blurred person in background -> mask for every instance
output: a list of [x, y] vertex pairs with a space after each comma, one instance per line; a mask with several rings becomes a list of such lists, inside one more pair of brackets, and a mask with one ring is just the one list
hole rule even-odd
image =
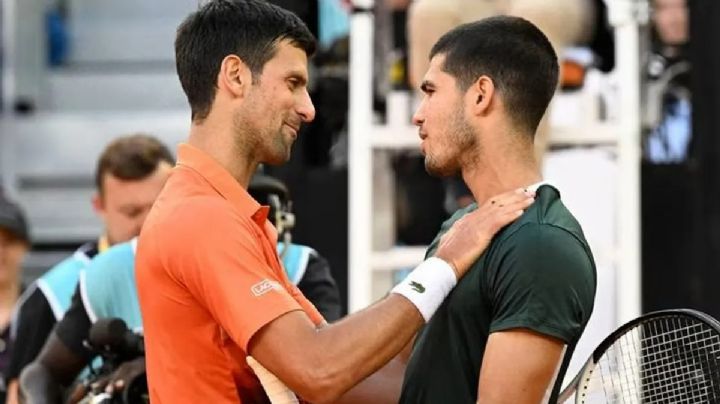
[[679, 163], [686, 161], [691, 141], [691, 105], [690, 82], [690, 65], [687, 52], [688, 36], [688, 12], [686, 0], [653, 0], [652, 5], [651, 51], [647, 64], [648, 91], [646, 97], [646, 127], [649, 132], [645, 140], [644, 157], [650, 163], [658, 164]]
[[699, 232], [698, 217], [705, 217], [700, 208], [698, 195], [704, 193], [700, 184], [704, 175], [699, 160], [702, 152], [693, 140], [692, 121], [691, 70], [689, 50], [689, 10], [685, 0], [652, 0], [649, 52], [647, 56], [644, 73], [643, 134], [641, 174], [641, 226], [642, 266], [658, 276], [642, 276], [642, 290], [647, 291], [642, 301], [647, 311], [687, 305], [696, 296], [701, 296], [699, 284], [703, 282], [702, 275], [688, 275], [688, 256], [700, 256], [696, 242]]
[[61, 320], [70, 306], [77, 284], [80, 270], [86, 266], [94, 256], [115, 244], [127, 241], [138, 235], [145, 217], [168, 177], [175, 160], [167, 147], [154, 137], [142, 133], [118, 138], [104, 149], [98, 160], [95, 175], [96, 194], [92, 197], [92, 207], [103, 223], [103, 233], [98, 240], [84, 244], [72, 255], [50, 269], [27, 289], [13, 321], [13, 339], [19, 341], [13, 351], [6, 377], [9, 388], [8, 402], [12, 404], [17, 401], [17, 380], [23, 369], [37, 357], [57, 322]]
[[7, 393], [6, 386], [4, 382], [11, 356], [15, 348], [21, 347], [11, 341], [10, 334], [10, 321], [23, 287], [21, 281], [22, 270], [21, 266], [24, 258], [30, 247], [30, 238], [28, 226], [22, 210], [18, 205], [8, 200], [0, 192], [0, 373], [3, 377], [3, 381], [0, 385], [0, 402], [4, 402]]
[[278, 238], [277, 251], [289, 279], [318, 310], [326, 321], [330, 323], [340, 319], [342, 310], [338, 288], [332, 274], [328, 261], [314, 249], [308, 246], [292, 242], [291, 234], [295, 224], [295, 216], [291, 211], [292, 202], [286, 185], [281, 181], [266, 174], [256, 173], [251, 180], [248, 189], [249, 194], [259, 203], [270, 207], [268, 218], [278, 232]]

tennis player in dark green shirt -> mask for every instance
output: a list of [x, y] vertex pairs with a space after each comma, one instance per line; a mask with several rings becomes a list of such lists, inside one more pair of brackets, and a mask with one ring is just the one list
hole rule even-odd
[[[514, 404], [554, 402], [571, 356], [592, 312], [596, 285], [595, 264], [580, 226], [561, 201], [559, 191], [550, 185], [543, 184], [533, 146], [534, 133], [554, 93], [558, 80], [558, 60], [549, 41], [538, 28], [522, 18], [502, 16], [460, 26], [445, 34], [434, 46], [430, 55], [430, 66], [422, 82], [423, 98], [413, 118], [419, 129], [427, 172], [445, 177], [460, 172], [478, 204], [503, 204], [490, 198], [500, 192], [520, 187], [537, 188], [536, 199], [520, 218], [503, 229], [494, 237], [489, 247], [451, 293], [416, 338], [405, 372], [400, 403], [510, 403]], [[443, 225], [438, 238], [452, 225], [478, 206], [474, 204], [457, 213]], [[427, 251], [430, 257], [436, 247], [437, 239]]]
[[[522, 370], [530, 359], [516, 356], [504, 358], [501, 352], [484, 361], [489, 338], [496, 333], [517, 332], [557, 341], [567, 346], [560, 362], [556, 382], [549, 391], [556, 397], [571, 355], [592, 311], [596, 280], [594, 263], [580, 226], [563, 204], [558, 191], [550, 185], [541, 185], [537, 191], [535, 203], [521, 217], [498, 234], [488, 249], [451, 293], [418, 336], [406, 370], [401, 403], [474, 403], [478, 395], [478, 382], [481, 372], [493, 360], [509, 361], [504, 364]], [[458, 219], [477, 206], [473, 204], [457, 213], [445, 223], [438, 237]], [[525, 386], [512, 384], [511, 380], [499, 380], [509, 390], [522, 390]], [[436, 246], [435, 241], [427, 252], [431, 256]], [[523, 351], [522, 340], [518, 340], [518, 351]]]

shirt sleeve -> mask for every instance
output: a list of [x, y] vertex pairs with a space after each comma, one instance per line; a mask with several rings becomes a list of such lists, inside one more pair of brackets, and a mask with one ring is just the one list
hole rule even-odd
[[577, 340], [590, 316], [593, 306], [596, 282], [594, 264], [588, 251], [575, 236], [563, 229], [551, 225], [529, 224], [519, 229], [515, 236], [507, 240], [488, 271], [488, 287], [493, 310], [490, 333], [515, 328], [525, 328], [560, 339], [569, 344]]
[[341, 316], [342, 309], [340, 301], [339, 292], [335, 281], [331, 274], [330, 267], [326, 259], [315, 252], [311, 252], [306, 269], [298, 285], [299, 289], [302, 293], [317, 309], [328, 322], [332, 322], [338, 320]]
[[13, 325], [14, 333], [10, 355], [10, 361], [5, 375], [8, 382], [18, 378], [23, 369], [37, 357], [56, 323], [55, 318], [49, 303], [39, 288], [35, 288], [18, 309], [17, 315], [14, 320], [15, 324]]
[[88, 315], [82, 302], [79, 286], [73, 295], [70, 307], [56, 327], [55, 332], [59, 339], [75, 354], [88, 361], [93, 358], [93, 353], [84, 345], [84, 341], [88, 339], [89, 335], [89, 331], [92, 324]]
[[[285, 313], [303, 308], [291, 293], [293, 288], [279, 263], [273, 267], [272, 260], [277, 260], [274, 244], [267, 240], [262, 230], [249, 218], [243, 218], [219, 202], [214, 210], [205, 208], [203, 218], [187, 218], [179, 223], [177, 228], [178, 242], [169, 266], [173, 274], [209, 312], [234, 342], [247, 352], [247, 347], [252, 336], [264, 326]], [[201, 237], [197, 236], [197, 229], [208, 229]]]

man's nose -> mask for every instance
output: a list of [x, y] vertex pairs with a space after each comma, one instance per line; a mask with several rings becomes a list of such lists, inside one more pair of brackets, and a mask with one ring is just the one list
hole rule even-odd
[[422, 126], [425, 120], [424, 114], [426, 106], [426, 97], [424, 96], [421, 101], [414, 113], [412, 117], [412, 123], [417, 126]]
[[421, 111], [421, 107], [418, 107], [418, 108], [415, 112], [412, 117], [412, 123], [417, 126], [422, 126], [422, 123], [423, 125], [425, 119]]
[[310, 122], [314, 120], [316, 112], [313, 104], [308, 92], [304, 90], [304, 94], [297, 110], [298, 114], [302, 117], [303, 122]]

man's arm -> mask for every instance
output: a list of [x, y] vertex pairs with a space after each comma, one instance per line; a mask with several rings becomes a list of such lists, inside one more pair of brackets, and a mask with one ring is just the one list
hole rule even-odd
[[338, 399], [337, 404], [362, 404], [366, 403], [383, 404], [383, 403], [392, 404], [398, 403], [400, 398], [406, 368], [416, 340], [417, 333], [396, 356], [382, 368], [363, 381], [352, 388]]
[[[478, 383], [478, 401], [484, 403], [531, 403], [546, 402], [557, 383], [553, 383], [562, 363], [565, 345], [572, 346], [577, 342], [592, 310], [595, 288], [594, 267], [589, 253], [579, 239], [565, 229], [545, 224], [527, 224], [517, 231], [504, 248], [506, 252], [495, 257], [492, 271], [487, 271], [488, 297], [492, 303], [493, 316]], [[544, 393], [549, 394], [543, 402]]]
[[88, 337], [91, 322], [83, 306], [79, 290], [75, 290], [70, 308], [51, 334], [37, 359], [23, 371], [20, 383], [21, 394], [31, 403], [40, 402], [57, 402], [59, 395], [64, 388], [69, 386], [88, 363], [93, 355], [83, 344]]
[[516, 329], [492, 333], [489, 338], [486, 347], [480, 374], [478, 386], [478, 403], [486, 404], [529, 404], [546, 403], [552, 388], [552, 383], [557, 375], [565, 345], [563, 341], [525, 329]]
[[393, 294], [373, 306], [338, 322], [318, 330], [302, 311], [290, 312], [269, 323], [254, 336], [249, 348], [250, 354], [304, 399], [315, 403], [332, 402], [351, 387], [378, 369], [398, 353], [424, 322], [423, 317], [413, 304], [403, 296]]
[[32, 362], [37, 357], [56, 323], [54, 314], [45, 296], [39, 288], [35, 287], [27, 291], [27, 298], [21, 298], [22, 302], [13, 321], [12, 349], [10, 355], [10, 360], [6, 374], [8, 389], [7, 404], [17, 404], [18, 379], [22, 370]]
[[396, 404], [400, 399], [402, 384], [407, 363], [400, 359], [398, 355], [379, 370], [367, 378], [344, 394], [337, 400], [337, 404], [363, 404], [367, 403], [380, 404]]
[[27, 402], [35, 404], [50, 403], [57, 403], [61, 401], [63, 389], [71, 384], [82, 369], [86, 366], [87, 362], [83, 357], [76, 354], [64, 343], [60, 339], [56, 333], [52, 333], [37, 360], [25, 368], [20, 377], [20, 396]]
[[[352, 387], [376, 371], [398, 354], [425, 321], [418, 308], [406, 297], [393, 293], [378, 303], [329, 326], [317, 329], [304, 312], [295, 311], [284, 314], [263, 327], [253, 336], [248, 345], [248, 353], [305, 400], [319, 403], [335, 401]], [[533, 200], [521, 192], [512, 192], [492, 199], [499, 203], [490, 202], [456, 222], [440, 241], [436, 256], [451, 264], [456, 273], [460, 278], [484, 250], [498, 230], [517, 218]], [[419, 295], [425, 292], [423, 285], [417, 285]]]

